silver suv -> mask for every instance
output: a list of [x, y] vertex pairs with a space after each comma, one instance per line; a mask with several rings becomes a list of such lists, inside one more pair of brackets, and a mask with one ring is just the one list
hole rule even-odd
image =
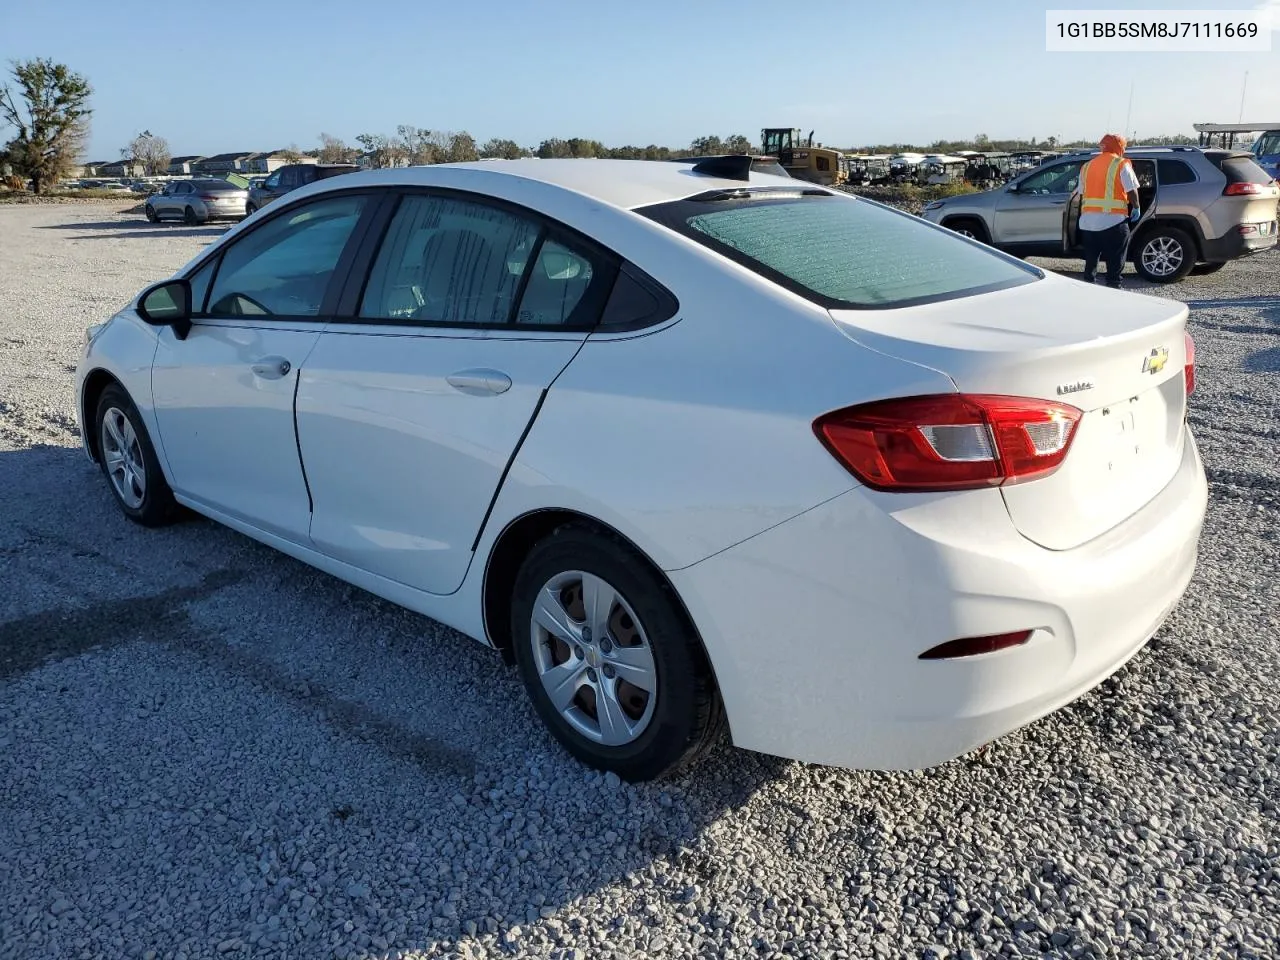
[[[1236, 258], [1274, 248], [1277, 243], [1277, 209], [1280, 204], [1280, 188], [1248, 152], [1178, 147], [1132, 147], [1127, 150], [1140, 183], [1139, 197], [1143, 213], [1129, 244], [1128, 255], [1140, 277], [1153, 282], [1172, 283], [1192, 272], [1211, 273]], [[926, 204], [923, 217], [1017, 256], [1083, 257], [1078, 235], [1079, 198], [1072, 198], [1082, 164], [1098, 151], [1069, 154], [1047, 162], [996, 190], [947, 198]]]

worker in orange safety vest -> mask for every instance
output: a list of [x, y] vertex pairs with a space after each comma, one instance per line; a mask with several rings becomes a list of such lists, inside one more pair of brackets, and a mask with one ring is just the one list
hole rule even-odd
[[1100, 258], [1106, 261], [1106, 285], [1118, 289], [1121, 285], [1121, 274], [1132, 227], [1141, 217], [1138, 194], [1139, 184], [1131, 162], [1123, 155], [1128, 145], [1122, 136], [1107, 133], [1100, 141], [1100, 153], [1082, 166], [1075, 191], [1082, 198], [1078, 226], [1085, 255], [1084, 281], [1094, 283]]

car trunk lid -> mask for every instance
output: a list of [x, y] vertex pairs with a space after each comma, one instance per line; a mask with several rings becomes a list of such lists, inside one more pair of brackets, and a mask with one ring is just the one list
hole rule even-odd
[[1182, 458], [1186, 402], [1184, 378], [1186, 306], [1175, 301], [1110, 291], [1051, 275], [1039, 282], [997, 292], [903, 309], [830, 311], [842, 332], [868, 347], [945, 373], [962, 393], [1001, 394], [1067, 403], [1084, 411], [1063, 466], [1047, 477], [1000, 487], [1012, 522], [1025, 537], [1049, 549], [1066, 550], [1103, 534], [1139, 510], [1168, 484]]

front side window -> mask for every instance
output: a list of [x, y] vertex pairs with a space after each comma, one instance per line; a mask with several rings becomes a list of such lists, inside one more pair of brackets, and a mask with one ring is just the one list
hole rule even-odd
[[268, 188], [274, 189], [280, 185], [281, 177], [281, 171], [276, 171], [265, 180], [263, 185]]
[[508, 323], [526, 265], [540, 232], [540, 225], [529, 219], [473, 201], [441, 197], [405, 196], [390, 223], [368, 279], [359, 314], [366, 319], [453, 325], [498, 325]]
[[319, 314], [325, 292], [341, 255], [363, 211], [366, 200], [362, 195], [318, 200], [277, 217], [233, 243], [223, 255], [210, 296], [209, 314], [216, 316], [270, 316], [313, 317]]
[[1049, 195], [1068, 194], [1075, 189], [1081, 165], [1080, 161], [1055, 165], [1031, 175], [1021, 182], [1018, 192], [1024, 194]]
[[1041, 275], [1036, 269], [913, 217], [863, 200], [826, 194], [769, 199], [764, 192], [755, 198], [676, 201], [636, 210], [829, 309], [894, 307], [966, 296], [1034, 282]]

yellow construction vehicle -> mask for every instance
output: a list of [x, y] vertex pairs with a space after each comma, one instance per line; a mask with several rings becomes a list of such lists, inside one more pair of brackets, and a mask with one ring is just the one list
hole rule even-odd
[[800, 129], [782, 128], [764, 128], [761, 134], [761, 153], [776, 157], [781, 165], [792, 177], [824, 185], [838, 185], [844, 183], [847, 177], [847, 170], [840, 151], [814, 143], [812, 130], [806, 138], [802, 138]]

